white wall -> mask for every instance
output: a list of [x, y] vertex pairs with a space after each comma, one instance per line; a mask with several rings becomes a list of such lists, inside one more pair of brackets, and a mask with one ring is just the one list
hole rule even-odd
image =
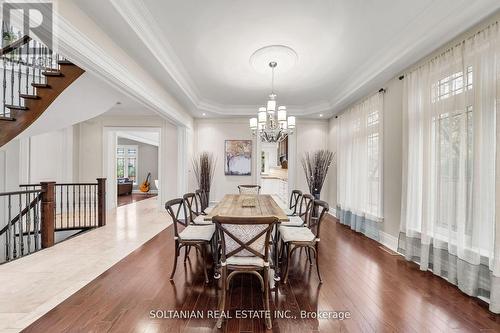
[[[103, 136], [108, 134], [109, 130], [117, 132], [128, 129], [157, 128], [161, 129], [160, 146], [158, 151], [160, 163], [159, 175], [160, 183], [159, 205], [169, 200], [178, 197], [182, 191], [178, 188], [177, 178], [183, 173], [178, 171], [178, 144], [177, 127], [166, 120], [158, 116], [111, 116], [103, 115], [75, 125], [75, 130], [78, 134], [78, 138], [75, 140], [79, 154], [78, 158], [79, 164], [74, 176], [75, 180], [80, 182], [93, 181], [97, 177], [102, 177], [107, 175], [114, 167], [108, 168], [104, 157], [110, 156], [103, 153], [103, 146], [107, 145], [108, 139]], [[111, 186], [116, 187], [112, 180], [112, 177], [108, 177], [107, 187]], [[112, 208], [115, 204], [108, 202], [108, 208]], [[109, 196], [110, 200], [113, 196]]]
[[[308, 152], [312, 152], [317, 150], [328, 149], [329, 133], [329, 124], [328, 120], [319, 120], [297, 119], [296, 132], [296, 146], [297, 144], [296, 153], [296, 164], [297, 162], [295, 178], [296, 179], [295, 188], [300, 190], [304, 193], [309, 193], [309, 190], [301, 162], [304, 153]], [[321, 199], [329, 202], [329, 181], [333, 170], [329, 170], [328, 175], [321, 193]]]
[[[219, 201], [225, 194], [238, 192], [237, 185], [242, 184], [253, 184], [257, 182], [256, 171], [256, 165], [260, 165], [260, 163], [252, 163], [252, 176], [224, 176], [224, 141], [234, 139], [253, 140], [253, 146], [252, 159], [260, 158], [256, 151], [256, 145], [255, 138], [252, 136], [248, 126], [248, 119], [244, 118], [227, 118], [223, 119], [195, 119], [195, 132], [194, 149], [195, 153], [206, 151], [212, 152], [217, 157], [217, 167], [211, 194], [211, 201]], [[318, 120], [298, 119], [295, 134], [290, 137], [289, 142], [289, 184], [303, 191], [308, 192], [303, 171], [299, 159], [293, 171], [293, 156], [296, 155], [298, 159], [307, 151], [312, 151], [320, 149], [327, 149], [328, 145], [328, 120]], [[194, 176], [191, 169], [190, 174], [190, 189], [193, 190], [196, 188]], [[328, 195], [328, 187], [326, 184], [321, 197], [327, 201]], [[296, 151], [291, 151], [296, 145]]]
[[17, 137], [23, 138], [53, 131], [68, 127], [85, 120], [93, 118], [109, 110], [115, 105], [117, 101], [125, 99], [123, 95], [94, 75], [88, 73], [84, 73], [61, 93], [51, 104], [43, 114], [30, 126]]
[[[256, 158], [256, 145], [248, 126], [248, 120], [240, 118], [229, 118], [225, 119], [196, 119], [194, 127], [194, 150], [195, 154], [205, 151], [213, 153], [217, 160], [216, 168], [212, 187], [210, 201], [220, 201], [224, 195], [238, 192], [237, 186], [241, 184], [256, 184], [256, 172], [255, 163], [252, 163], [252, 172], [251, 176], [226, 176], [224, 173], [224, 146], [225, 140], [253, 140], [252, 151], [252, 159]], [[190, 190], [196, 189], [192, 167], [190, 165]]]

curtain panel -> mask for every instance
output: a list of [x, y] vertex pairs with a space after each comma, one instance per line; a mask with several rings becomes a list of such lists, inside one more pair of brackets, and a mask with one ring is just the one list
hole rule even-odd
[[405, 75], [403, 123], [403, 179], [401, 224], [398, 250], [407, 259], [418, 263], [421, 270], [429, 270], [456, 285], [465, 293], [472, 296], [479, 296], [490, 300], [490, 310], [500, 314], [500, 293], [499, 238], [495, 237], [496, 226], [495, 215], [495, 199], [496, 114], [500, 95], [500, 41], [498, 24], [495, 23], [479, 33]]
[[337, 149], [338, 155], [337, 167], [338, 177], [338, 195], [337, 216], [342, 224], [348, 225], [354, 230], [360, 232], [373, 239], [379, 240], [379, 225], [382, 220], [382, 181], [382, 133], [383, 93], [377, 93], [349, 109], [339, 117], [338, 145]]

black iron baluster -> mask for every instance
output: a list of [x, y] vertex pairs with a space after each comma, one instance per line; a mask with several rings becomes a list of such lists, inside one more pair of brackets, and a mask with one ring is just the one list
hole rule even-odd
[[[32, 42], [33, 46], [32, 61], [31, 66], [32, 64], [32, 84], [34, 83], [38, 82], [36, 80], [36, 58], [37, 46], [36, 41], [33, 40]], [[33, 93], [34, 95], [35, 93], [35, 87], [32, 85]]]
[[39, 215], [39, 207], [40, 201], [39, 196], [38, 198], [39, 193], [35, 193], [36, 200], [35, 204], [34, 215], [33, 227], [34, 233], [34, 242], [35, 250], [36, 252], [39, 248], [39, 243], [38, 239], [39, 235], [39, 219], [38, 221]]
[[[18, 105], [21, 106], [21, 80], [22, 76], [21, 73], [22, 69], [21, 66], [21, 62], [19, 58], [18, 60]], [[20, 57], [20, 54], [19, 55]]]
[[9, 260], [12, 258], [11, 253], [11, 227], [11, 222], [10, 224], [12, 217], [12, 204], [11, 195], [8, 195], [8, 212], [7, 229], [6, 236], [7, 234], [6, 248], [7, 260]]
[[74, 228], [76, 223], [75, 216], [75, 207], [76, 203], [75, 194], [75, 185], [72, 186], [73, 190], [73, 195], [72, 202], [73, 210], [72, 215], [73, 213], [73, 228]]
[[26, 221], [26, 225], [25, 225], [27, 233], [27, 253], [30, 254], [31, 252], [31, 233], [30, 235], [31, 227], [31, 200], [31, 193], [27, 193], [25, 197], [26, 197], [26, 201], [25, 199], [27, 211], [26, 218], [25, 223]]
[[3, 86], [3, 97], [2, 95], [3, 101], [3, 115], [5, 118], [6, 114], [6, 93], [7, 89], [6, 72], [6, 57], [4, 56], [2, 57], [3, 65], [3, 78], [2, 82]]
[[97, 193], [98, 188], [96, 184], [94, 187], [94, 225], [96, 228], [98, 224], [97, 221], [97, 197], [98, 191]]
[[84, 221], [84, 226], [87, 226], [87, 200], [86, 187], [87, 186], [83, 185], [84, 195], [84, 216], [83, 223]]
[[78, 224], [80, 228], [81, 226], [81, 187], [82, 186], [78, 185], [78, 209], [79, 215]]
[[65, 186], [66, 188], [66, 228], [69, 228], [70, 226], [69, 215], [69, 203], [70, 205], [69, 198], [69, 186]]
[[26, 77], [25, 92], [28, 96], [29, 92], [29, 54], [29, 41], [25, 44], [26, 46], [26, 54], [25, 56], [26, 60], [25, 64], [26, 72]]
[[63, 187], [61, 184], [60, 189], [60, 228], [62, 229], [64, 224], [63, 217]]
[[18, 196], [19, 216], [18, 214], [19, 218], [17, 222], [18, 226], [19, 226], [18, 229], [19, 249], [19, 255], [21, 258], [24, 254], [24, 242], [23, 238], [22, 209], [22, 196], [20, 193]]
[[14, 63], [11, 58], [11, 71], [10, 75], [11, 83], [11, 105], [14, 105]]

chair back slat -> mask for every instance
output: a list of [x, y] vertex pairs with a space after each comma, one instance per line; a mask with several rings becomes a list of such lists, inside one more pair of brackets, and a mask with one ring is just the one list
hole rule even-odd
[[316, 237], [316, 238], [320, 238], [320, 226], [322, 222], [326, 216], [326, 214], [329, 210], [329, 205], [327, 202], [320, 200], [314, 200], [313, 207], [312, 211], [318, 211], [318, 217], [313, 219], [309, 218], [309, 224], [306, 225], [311, 229], [311, 230]]
[[194, 219], [200, 215], [201, 215], [201, 206], [198, 199], [197, 195], [194, 193], [186, 193], [183, 197], [185, 205], [186, 211], [185, 217], [188, 218], [190, 223], [194, 222]]
[[200, 204], [200, 212], [203, 212], [209, 205], [208, 199], [209, 197], [208, 192], [200, 189], [199, 189], [195, 191], [195, 193], [198, 198], [198, 200]]
[[289, 205], [289, 209], [292, 210], [292, 211], [294, 215], [297, 214], [297, 210], [298, 206], [303, 194], [302, 195], [302, 191], [298, 190], [292, 190]]
[[298, 212], [298, 216], [302, 218], [306, 224], [307, 225], [309, 225], [309, 221], [311, 217], [313, 211], [313, 207], [314, 197], [310, 194], [303, 194], [300, 200], [300, 202]]
[[269, 247], [271, 232], [278, 221], [277, 217], [230, 217], [216, 216], [212, 218], [215, 224], [221, 240], [222, 252], [222, 260], [224, 261], [228, 258], [234, 256], [248, 257], [249, 256], [255, 256], [268, 261]]
[[[179, 224], [185, 227], [189, 223], [186, 215], [186, 211], [185, 202], [183, 198], [176, 198], [178, 199], [173, 199], [165, 203], [165, 208], [171, 217], [173, 221], [174, 229], [174, 233], [177, 238], [178, 236], [178, 224]], [[183, 219], [180, 217], [184, 216], [187, 218]]]

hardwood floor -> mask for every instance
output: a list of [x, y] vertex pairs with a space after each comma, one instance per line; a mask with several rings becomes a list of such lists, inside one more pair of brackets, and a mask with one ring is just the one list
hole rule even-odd
[[117, 205], [118, 207], [132, 203], [147, 199], [153, 197], [157, 196], [157, 194], [147, 194], [137, 193], [133, 193], [129, 195], [122, 195], [117, 197]]
[[[305, 254], [295, 256], [287, 285], [279, 285], [278, 291], [271, 293], [271, 306], [273, 310], [291, 310], [296, 319], [273, 319], [273, 332], [493, 332], [500, 331], [500, 317], [489, 312], [483, 303], [462, 293], [454, 286], [428, 272], [421, 272], [416, 265], [408, 262], [372, 241], [331, 220], [323, 224], [320, 249], [320, 262], [324, 284], [320, 285], [317, 279], [315, 268], [307, 263]], [[216, 310], [220, 291], [213, 280], [206, 286], [201, 266], [195, 253], [191, 250], [190, 259], [183, 265], [183, 253], [180, 258], [174, 282], [168, 280], [173, 260], [173, 231], [171, 226], [152, 239], [28, 327], [25, 332], [200, 332], [217, 331], [214, 319], [150, 319], [150, 311], [189, 310], [201, 310], [206, 317], [208, 310]], [[234, 278], [229, 293], [228, 309], [233, 316], [236, 309], [263, 309], [259, 282], [255, 277], [241, 275]], [[224, 323], [223, 332], [265, 332], [264, 320], [240, 319], [233, 318]], [[349, 311], [352, 318], [344, 320], [300, 318], [300, 311]]]

